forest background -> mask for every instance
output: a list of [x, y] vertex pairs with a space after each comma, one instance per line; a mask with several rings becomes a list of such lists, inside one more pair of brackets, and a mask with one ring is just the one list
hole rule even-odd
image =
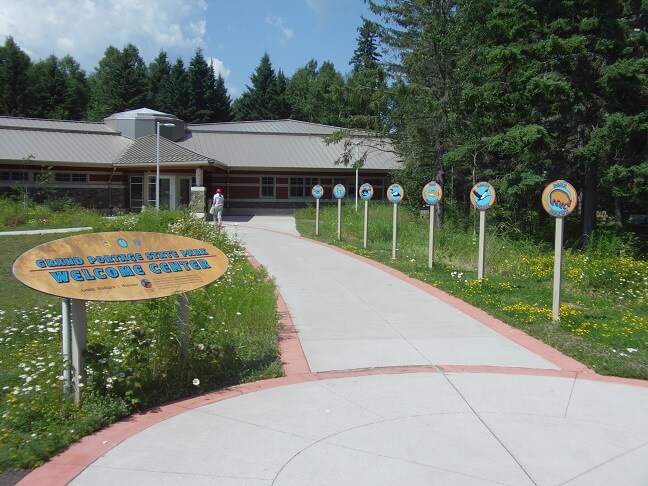
[[[274, 68], [267, 54], [262, 57], [243, 95], [232, 101], [222, 77], [216, 77], [199, 49], [186, 66], [181, 58], [171, 62], [164, 50], [147, 66], [132, 43], [120, 49], [109, 45], [95, 70], [87, 76], [72, 57], [50, 57], [33, 63], [10, 36], [0, 48], [0, 115], [95, 121], [117, 112], [145, 107], [170, 113], [190, 123], [289, 118], [347, 128], [331, 141], [340, 141], [350, 132], [367, 131], [391, 138], [404, 166], [393, 177], [405, 187], [410, 206], [421, 207], [420, 190], [431, 179], [444, 187], [444, 203], [438, 207], [440, 221], [449, 218], [468, 226], [476, 223], [468, 200], [471, 186], [484, 179], [497, 190], [497, 204], [489, 217], [501, 230], [547, 240], [552, 226], [539, 201], [543, 188], [554, 179], [571, 181], [579, 193], [579, 211], [568, 218], [567, 242], [587, 248], [593, 237], [606, 231], [621, 234], [629, 251], [645, 254], [648, 199], [648, 0], [385, 0], [368, 2], [380, 22], [363, 21], [348, 73], [341, 74], [332, 63], [310, 60], [290, 76]], [[364, 138], [347, 139], [347, 152], [338, 163], [361, 167]]]

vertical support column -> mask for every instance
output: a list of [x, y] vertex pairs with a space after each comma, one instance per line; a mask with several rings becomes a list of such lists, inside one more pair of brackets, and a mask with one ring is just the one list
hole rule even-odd
[[71, 304], [72, 326], [72, 368], [74, 373], [73, 380], [73, 387], [74, 399], [77, 404], [80, 400], [80, 390], [85, 381], [85, 365], [84, 352], [86, 348], [87, 331], [86, 320], [86, 301], [76, 299], [72, 299]]
[[478, 280], [480, 281], [484, 278], [485, 260], [485, 240], [486, 218], [486, 210], [480, 210], [480, 221], [479, 244], [478, 271]]
[[189, 207], [192, 214], [198, 219], [206, 219], [205, 205], [206, 203], [206, 188], [197, 186], [191, 188], [190, 199]]
[[337, 232], [337, 236], [338, 240], [341, 240], [341, 224], [342, 204], [342, 199], [338, 197], [338, 219]]
[[196, 187], [202, 187], [204, 186], [203, 181], [204, 177], [204, 172], [202, 168], [200, 167], [196, 167], [195, 173], [196, 183]]
[[428, 267], [431, 268], [433, 267], [434, 257], [434, 234], [436, 214], [436, 206], [430, 204], [429, 208], [430, 214], [429, 244], [428, 255]]
[[316, 200], [316, 225], [315, 234], [318, 235], [319, 235], [319, 222], [320, 206], [320, 202], [318, 197]]
[[366, 250], [367, 247], [368, 241], [368, 207], [369, 201], [365, 199], [364, 216], [364, 231], [363, 246]]
[[398, 210], [398, 204], [393, 204], [393, 228], [392, 251], [392, 259], [396, 259], [397, 253], [397, 232]]
[[188, 358], [189, 354], [190, 321], [189, 306], [189, 294], [185, 292], [177, 295], [177, 303], [178, 307], [177, 318], [177, 334], [180, 345], [180, 350], [182, 358]]
[[563, 242], [563, 232], [564, 218], [556, 217], [555, 236], [555, 245], [554, 268], [553, 291], [553, 299], [552, 312], [553, 320], [556, 321], [560, 319], [559, 310], [560, 312], [561, 296], [562, 272]]
[[72, 389], [72, 372], [71, 368], [72, 358], [72, 333], [70, 315], [71, 299], [67, 298], [63, 298], [61, 301], [62, 307], [62, 342], [63, 364], [63, 374], [64, 380], [63, 387], [65, 393], [70, 393]]

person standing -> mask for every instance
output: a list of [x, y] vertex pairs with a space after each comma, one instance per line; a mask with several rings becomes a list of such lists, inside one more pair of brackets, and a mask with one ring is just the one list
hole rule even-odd
[[214, 215], [214, 219], [220, 226], [222, 221], [222, 216], [224, 205], [224, 201], [225, 199], [220, 188], [217, 188], [212, 200], [212, 214]]

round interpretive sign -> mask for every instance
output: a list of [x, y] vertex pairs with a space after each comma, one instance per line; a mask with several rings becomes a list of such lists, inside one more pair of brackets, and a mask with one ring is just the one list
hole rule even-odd
[[372, 199], [374, 192], [372, 185], [368, 183], [365, 183], [360, 186], [359, 193], [360, 196], [362, 200], [368, 201]]
[[395, 204], [399, 204], [403, 199], [404, 195], [404, 191], [402, 187], [398, 184], [393, 184], [387, 188], [387, 197], [390, 202]]
[[577, 193], [573, 186], [569, 183], [563, 180], [558, 180], [549, 184], [544, 190], [542, 196], [542, 204], [545, 210], [552, 216], [559, 218], [569, 215], [577, 206]]
[[228, 268], [228, 257], [215, 246], [192, 238], [171, 234], [147, 232], [103, 232], [72, 236], [52, 241], [31, 249], [21, 255], [13, 264], [13, 272], [16, 278], [24, 284], [36, 290], [59, 297], [95, 301], [133, 301], [157, 298], [193, 290], [204, 286], [219, 278]]
[[341, 184], [336, 184], [333, 189], [333, 193], [335, 198], [340, 199], [344, 198], [346, 194], [346, 190], [345, 186]]
[[470, 199], [473, 206], [479, 210], [487, 210], [492, 207], [496, 198], [495, 188], [489, 182], [479, 182], [472, 187], [470, 194]]
[[322, 186], [320, 185], [314, 185], [311, 192], [313, 197], [317, 199], [319, 199], [323, 197], [324, 191]]
[[422, 197], [425, 203], [432, 206], [436, 206], [441, 201], [443, 193], [441, 186], [436, 182], [432, 181], [425, 185], [422, 191]]

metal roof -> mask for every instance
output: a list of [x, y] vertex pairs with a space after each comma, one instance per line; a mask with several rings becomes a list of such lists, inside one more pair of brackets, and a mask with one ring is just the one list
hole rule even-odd
[[288, 119], [282, 120], [273, 120], [251, 121], [211, 123], [201, 124], [189, 124], [188, 129], [193, 132], [207, 132], [216, 133], [221, 132], [252, 133], [265, 133], [329, 135], [341, 129], [338, 127]]
[[110, 135], [98, 133], [62, 132], [63, 131], [40, 130], [0, 129], [0, 160], [6, 160], [19, 161], [32, 156], [34, 162], [53, 162], [75, 164], [106, 164], [111, 165], [128, 146], [134, 142], [114, 133]]
[[[216, 164], [224, 167], [258, 169], [303, 169], [320, 170], [338, 168], [333, 163], [343, 155], [344, 143], [326, 144], [325, 137], [342, 129], [330, 126], [292, 120], [277, 120], [187, 125], [186, 137], [176, 143], [163, 137], [160, 138], [160, 165], [197, 165]], [[105, 123], [47, 120], [11, 117], [0, 117], [0, 161], [18, 161], [33, 157], [33, 163], [46, 162], [69, 164], [83, 164], [118, 165], [123, 167], [149, 166], [156, 163], [156, 134], [132, 140], [122, 135]], [[382, 170], [399, 168], [399, 159], [388, 140], [369, 137], [361, 132], [353, 132], [362, 143], [361, 153], [367, 153], [364, 168]], [[137, 110], [114, 115], [150, 117], [158, 113], [151, 110]]]
[[24, 130], [46, 130], [72, 132], [91, 133], [101, 133], [117, 135], [117, 132], [103, 122], [92, 122], [40, 119], [0, 116], [0, 128], [14, 128]]
[[[146, 165], [157, 165], [157, 146], [156, 135], [150, 135], [136, 140], [128, 149], [124, 151], [115, 163], [117, 165], [141, 166]], [[213, 163], [213, 159], [205, 156], [183, 147], [163, 137], [160, 137], [160, 165], [205, 165]]]
[[[294, 136], [290, 134], [214, 133], [192, 132], [188, 137], [176, 143], [188, 149], [205, 155], [221, 162], [226, 166], [240, 168], [256, 168], [327, 169], [337, 168], [333, 163], [343, 155], [344, 143], [326, 144], [323, 136], [311, 135]], [[365, 169], [378, 169], [385, 170], [399, 168], [399, 159], [388, 142], [380, 139], [366, 139], [363, 147], [359, 149], [360, 154], [366, 152]]]

